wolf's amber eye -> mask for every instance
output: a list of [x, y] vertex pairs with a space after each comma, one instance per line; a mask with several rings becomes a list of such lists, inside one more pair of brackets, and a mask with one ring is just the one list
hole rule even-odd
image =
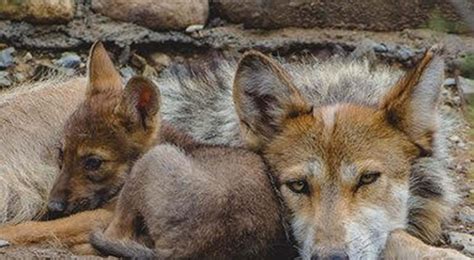
[[309, 193], [309, 189], [308, 184], [306, 181], [307, 180], [296, 180], [294, 181], [290, 181], [286, 183], [287, 187], [292, 191], [296, 193], [302, 193], [306, 194]]
[[366, 172], [361, 176], [359, 180], [358, 187], [365, 185], [367, 185], [373, 183], [380, 177], [381, 173], [379, 172]]
[[91, 157], [87, 157], [84, 161], [84, 169], [88, 171], [94, 171], [99, 169], [103, 162], [101, 159], [93, 156], [89, 156]]

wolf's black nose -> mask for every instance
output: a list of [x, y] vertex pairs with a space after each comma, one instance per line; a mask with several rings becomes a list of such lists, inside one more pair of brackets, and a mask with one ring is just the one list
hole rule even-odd
[[48, 203], [48, 209], [50, 212], [59, 213], [64, 211], [66, 207], [66, 205], [64, 201], [61, 201], [53, 200]]
[[325, 258], [323, 259], [330, 260], [349, 260], [349, 255], [348, 257], [347, 253], [343, 252], [338, 252], [333, 254], [332, 254], [328, 256]]
[[347, 253], [343, 252], [332, 252], [331, 254], [322, 256], [317, 255], [313, 255], [311, 258], [311, 260], [349, 260], [349, 257]]

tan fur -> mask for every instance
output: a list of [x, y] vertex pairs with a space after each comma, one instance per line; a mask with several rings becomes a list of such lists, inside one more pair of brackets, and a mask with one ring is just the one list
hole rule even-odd
[[49, 191], [58, 172], [57, 166], [57, 150], [61, 134], [62, 125], [79, 103], [83, 100], [86, 84], [85, 79], [81, 78], [66, 80], [59, 78], [55, 80], [39, 82], [32, 85], [20, 87], [9, 93], [4, 93], [0, 100], [0, 198], [0, 223], [16, 223], [38, 217], [44, 212]]

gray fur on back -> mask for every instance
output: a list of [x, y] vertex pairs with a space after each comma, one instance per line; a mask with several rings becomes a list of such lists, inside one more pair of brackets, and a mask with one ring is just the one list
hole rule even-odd
[[[237, 146], [243, 145], [239, 135], [239, 121], [233, 105], [232, 94], [232, 83], [237, 64], [235, 61], [221, 61], [219, 66], [213, 69], [203, 66], [194, 71], [182, 66], [177, 66], [165, 72], [157, 82], [162, 92], [163, 107], [162, 112], [165, 120], [192, 135], [199, 141], [211, 144], [223, 144]], [[328, 62], [321, 62], [315, 59], [308, 59], [297, 63], [281, 63], [295, 84], [309, 101], [317, 107], [337, 103], [353, 103], [370, 106], [376, 106], [385, 92], [393, 86], [403, 73], [383, 65], [372, 68], [368, 61], [336, 59]], [[443, 221], [450, 217], [451, 209], [459, 199], [448, 168], [449, 158], [447, 137], [456, 125], [453, 117], [440, 112], [439, 117], [439, 130], [435, 136], [433, 156], [429, 158], [422, 158], [415, 162], [412, 171], [411, 185], [410, 212], [407, 228], [410, 232], [429, 242], [438, 239], [438, 230], [435, 230], [436, 223], [419, 223], [436, 219]], [[438, 192], [439, 194], [427, 194], [431, 192]], [[434, 219], [425, 218], [432, 215]]]

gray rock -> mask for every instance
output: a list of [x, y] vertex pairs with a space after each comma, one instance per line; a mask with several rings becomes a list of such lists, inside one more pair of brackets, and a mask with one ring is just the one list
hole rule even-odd
[[209, 5], [208, 0], [187, 0], [189, 1], [163, 0], [158, 1], [154, 0], [92, 0], [92, 8], [93, 10], [111, 18], [123, 21], [136, 23], [155, 30], [182, 30], [193, 24], [204, 24], [207, 20], [209, 12]]
[[132, 77], [137, 74], [135, 72], [131, 67], [127, 66], [125, 67], [124, 67], [120, 69], [120, 73], [125, 80], [127, 81]]
[[75, 0], [22, 0], [20, 1], [0, 1], [0, 17], [15, 20], [24, 20], [35, 23], [63, 23], [69, 21], [73, 18], [75, 10]]
[[471, 235], [466, 233], [454, 232], [450, 232], [448, 235], [451, 244], [457, 246], [463, 247], [462, 253], [474, 254], [474, 236]]
[[399, 60], [404, 61], [408, 60], [414, 56], [414, 54], [411, 50], [411, 49], [404, 47], [400, 47], [397, 51], [396, 55], [398, 56]]
[[204, 25], [200, 24], [194, 24], [196, 25], [191, 25], [186, 28], [185, 31], [187, 33], [191, 33], [202, 30], [204, 29]]
[[81, 63], [81, 57], [75, 53], [70, 52], [67, 52], [63, 53], [61, 58], [55, 61], [55, 65], [66, 68], [74, 69], [79, 67]]
[[9, 73], [6, 71], [0, 71], [0, 88], [6, 87], [10, 87], [12, 84], [11, 80], [9, 78]]
[[466, 206], [462, 208], [459, 213], [459, 219], [465, 224], [470, 224], [474, 223], [474, 209], [468, 206]]
[[448, 78], [444, 81], [443, 85], [448, 86], [456, 85], [456, 82], [454, 78]]
[[14, 65], [14, 61], [13, 54], [15, 51], [16, 50], [12, 47], [0, 51], [0, 69], [4, 69]]
[[469, 79], [461, 77], [459, 77], [459, 87], [461, 88], [465, 98], [465, 99], [469, 101], [467, 102], [474, 103], [474, 80]]
[[1, 240], [0, 238], [0, 248], [6, 247], [10, 245], [8, 241], [4, 240]]
[[377, 44], [373, 41], [369, 39], [364, 39], [354, 50], [351, 54], [352, 59], [366, 59], [373, 63], [374, 62], [376, 61], [376, 57], [374, 49]]
[[388, 49], [386, 45], [382, 43], [381, 44], [377, 44], [374, 46], [374, 50], [375, 52], [384, 53], [388, 51]]

